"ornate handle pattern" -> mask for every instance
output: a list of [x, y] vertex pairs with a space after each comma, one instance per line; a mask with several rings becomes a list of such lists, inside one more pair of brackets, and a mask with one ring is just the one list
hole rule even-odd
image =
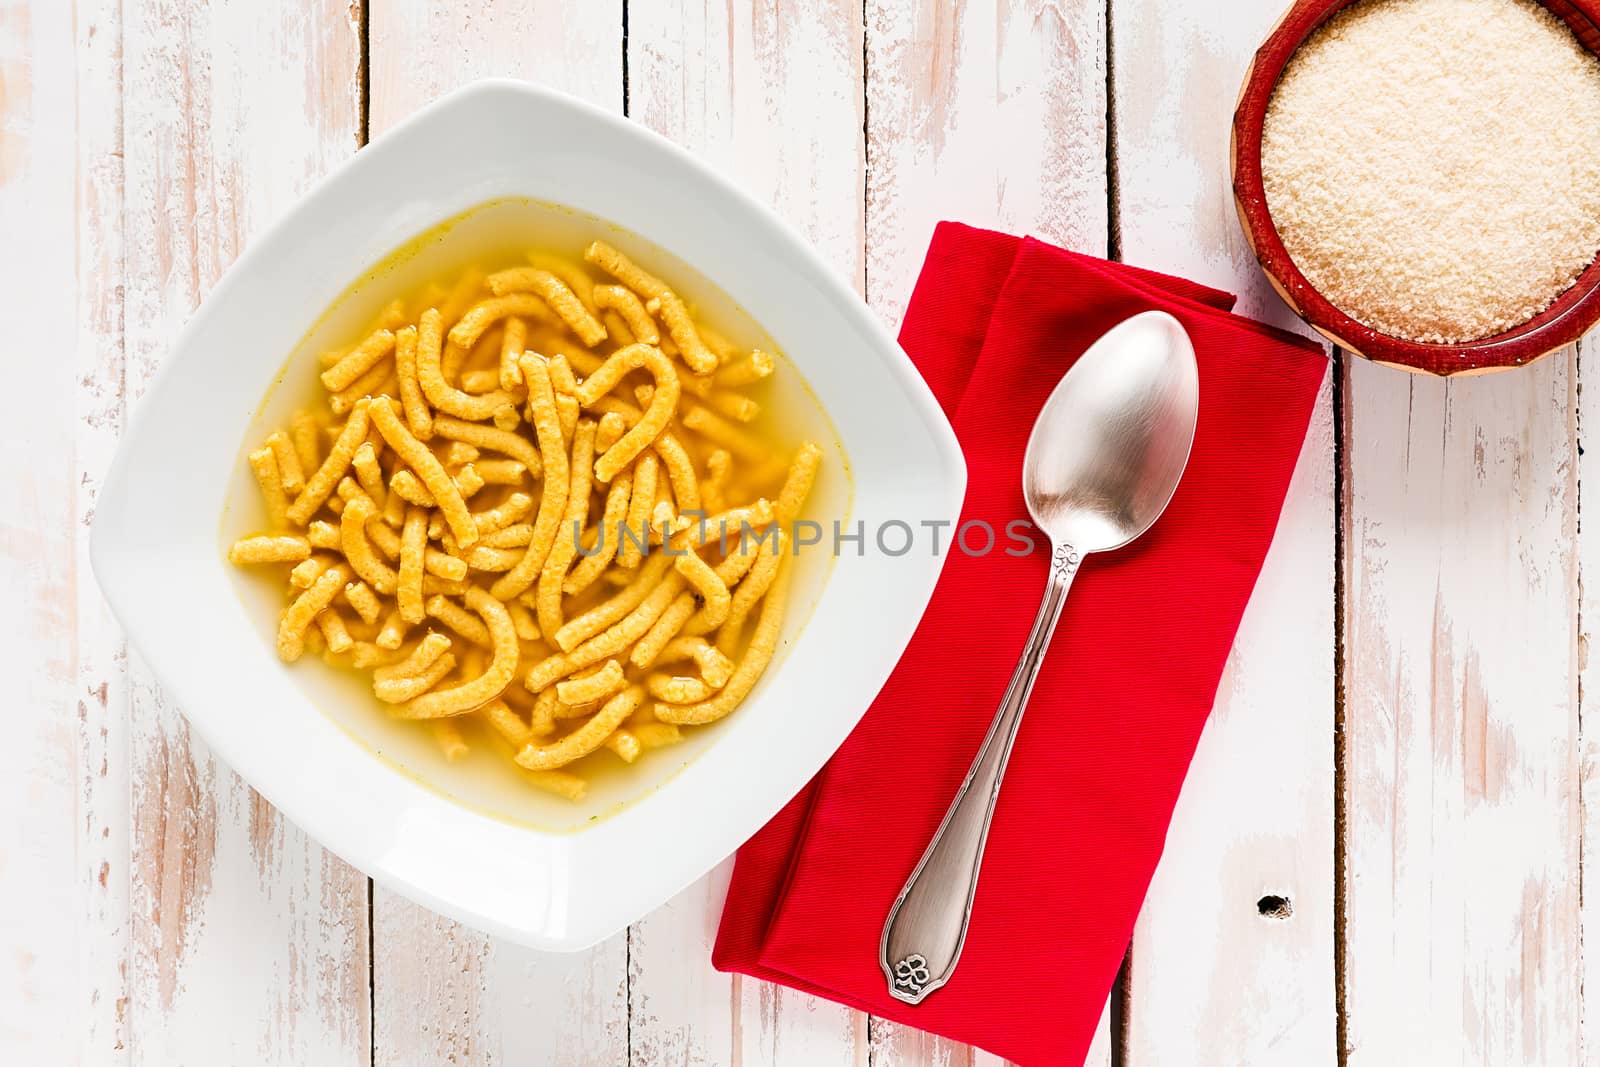
[[915, 1005], [949, 981], [962, 949], [979, 876], [986, 837], [1015, 733], [1082, 556], [1070, 544], [1054, 545], [1051, 572], [1045, 595], [1008, 687], [983, 742], [942, 823], [889, 913], [880, 944], [880, 961], [891, 997]]

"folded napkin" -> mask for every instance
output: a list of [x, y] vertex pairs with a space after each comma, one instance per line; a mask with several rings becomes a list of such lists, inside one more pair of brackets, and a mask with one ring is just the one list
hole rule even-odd
[[716, 967], [771, 980], [985, 1049], [1025, 1065], [1082, 1063], [1125, 950], [1234, 636], [1270, 542], [1327, 366], [1320, 346], [1230, 313], [1233, 297], [1186, 281], [1070, 253], [1036, 241], [945, 223], [937, 229], [899, 336], [960, 438], [970, 475], [961, 521], [984, 519], [997, 531], [1027, 515], [1019, 483], [1023, 455], [1034, 418], [1064, 372], [1091, 342], [1124, 318], [1153, 308], [1176, 315], [1193, 338], [1199, 364], [1200, 406], [1194, 449], [1185, 475], [1166, 513], [1146, 535], [1121, 551], [1088, 557], [1075, 582], [1019, 732], [994, 817], [964, 952], [950, 982], [916, 1007], [889, 998], [877, 957], [883, 922], [967, 771], [1005, 688], [1045, 587], [1048, 545], [1027, 556], [949, 554], [934, 596], [902, 660], [858, 727], [815, 780], [739, 852], [713, 956]]

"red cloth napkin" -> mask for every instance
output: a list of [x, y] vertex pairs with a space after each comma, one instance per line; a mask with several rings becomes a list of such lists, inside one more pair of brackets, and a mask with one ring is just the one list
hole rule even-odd
[[1239, 622], [1267, 551], [1328, 363], [1321, 346], [1231, 314], [1232, 296], [1190, 282], [1070, 253], [1036, 241], [945, 223], [937, 228], [899, 339], [932, 388], [962, 443], [970, 478], [961, 521], [984, 519], [996, 530], [1027, 514], [1020, 490], [1021, 462], [1033, 421], [1051, 390], [1088, 344], [1124, 318], [1152, 308], [1172, 312], [1192, 336], [1199, 363], [1200, 413], [1189, 467], [1167, 511], [1149, 533], [1120, 552], [1089, 556], [1076, 580], [1017, 738], [991, 830], [964, 953], [950, 983], [916, 1007], [889, 998], [877, 957], [882, 923], [969, 767], [1016, 662], [1045, 585], [1048, 545], [1027, 556], [951, 554], [911, 645], [865, 717], [823, 772], [739, 852], [713, 956], [714, 965], [791, 986], [1033, 1065], [1082, 1063], [1123, 955]]

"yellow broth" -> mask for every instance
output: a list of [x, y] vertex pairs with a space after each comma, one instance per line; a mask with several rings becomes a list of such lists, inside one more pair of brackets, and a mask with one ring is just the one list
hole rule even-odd
[[[823, 464], [802, 516], [827, 526], [848, 520], [852, 491], [848, 463], [833, 427], [808, 386], [781, 349], [744, 311], [690, 266], [603, 221], [557, 206], [518, 198], [489, 202], [430, 230], [393, 252], [346, 289], [304, 336], [246, 429], [220, 534], [222, 552], [237, 538], [267, 528], [266, 514], [245, 456], [302, 408], [330, 418], [326, 392], [318, 378], [325, 354], [351, 349], [388, 313], [414, 324], [424, 308], [443, 307], [458, 279], [529, 264], [529, 252], [580, 264], [599, 284], [614, 281], [598, 268], [581, 261], [590, 240], [604, 240], [668, 284], [690, 305], [697, 323], [716, 332], [741, 355], [756, 347], [777, 357], [775, 373], [739, 391], [760, 405], [760, 414], [740, 427], [758, 439], [773, 458], [761, 464], [735, 457], [726, 491], [730, 503], [777, 495], [790, 457], [801, 440], [812, 440], [823, 448]], [[578, 829], [643, 795], [686, 766], [727, 730], [742, 728], [745, 705], [706, 727], [681, 727], [683, 742], [643, 752], [631, 765], [604, 747], [566, 768], [588, 780], [587, 795], [577, 803], [531, 787], [497, 731], [475, 714], [453, 718], [469, 746], [465, 757], [448, 760], [429, 723], [395, 719], [373, 695], [371, 670], [331, 665], [310, 650], [287, 669], [312, 702], [362, 745], [413, 779], [486, 814], [547, 829]], [[777, 656], [745, 703], [755, 701], [781, 667], [781, 657], [816, 603], [832, 562], [827, 537], [792, 561], [793, 577]], [[243, 606], [270, 646], [285, 603], [289, 564], [233, 568]], [[583, 346], [569, 331], [528, 320], [526, 350], [547, 353]], [[454, 376], [498, 366], [502, 327], [493, 327], [478, 341]], [[569, 621], [618, 590], [603, 577], [579, 594], [563, 597], [563, 616]], [[524, 655], [506, 695], [525, 720], [531, 699], [521, 681], [536, 660]], [[676, 428], [703, 481], [709, 447], [699, 435]], [[474, 512], [499, 503], [513, 488], [490, 485], [468, 502]], [[604, 506], [606, 485], [597, 483], [590, 495], [590, 527]], [[408, 634], [407, 646], [430, 627], [451, 632], [431, 618]], [[630, 682], [646, 675], [622, 657]], [[499, 575], [472, 572], [479, 584], [488, 585]], [[739, 648], [729, 655], [737, 663], [751, 628], [748, 624]], [[603, 356], [616, 346], [608, 339], [593, 350]], [[531, 439], [533, 429], [524, 422], [517, 432]], [[543, 485], [520, 487], [536, 498]], [[693, 674], [692, 663], [670, 673]], [[471, 646], [457, 637], [455, 653]]]

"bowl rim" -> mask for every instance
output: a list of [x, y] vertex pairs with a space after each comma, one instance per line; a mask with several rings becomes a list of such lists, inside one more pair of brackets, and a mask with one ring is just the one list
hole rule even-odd
[[[1234, 204], [1244, 235], [1273, 288], [1313, 329], [1342, 349], [1366, 359], [1408, 371], [1444, 376], [1487, 373], [1525, 365], [1577, 341], [1600, 321], [1600, 255], [1596, 256], [1570, 287], [1539, 315], [1512, 329], [1472, 342], [1447, 345], [1415, 342], [1373, 330], [1338, 309], [1305, 278], [1285, 248], [1267, 206], [1261, 169], [1261, 141], [1267, 106], [1285, 66], [1305, 40], [1334, 13], [1360, 0], [1294, 0], [1269, 32], [1245, 71], [1230, 129], [1229, 153]], [[1600, 56], [1600, 0], [1537, 0], [1564, 21], [1589, 51]]]
[[[530, 109], [593, 125], [661, 160], [662, 173], [678, 173], [711, 193], [720, 214], [757, 225], [766, 252], [804, 275], [816, 302], [841, 316], [838, 330], [858, 337], [897, 391], [896, 404], [926, 435], [915, 443], [926, 461], [899, 491], [940, 518], [958, 519], [966, 488], [966, 467], [959, 443], [927, 385], [886, 327], [811, 245], [766, 205], [693, 154], [642, 126], [561, 92], [511, 79], [483, 79], [445, 95], [406, 119], [311, 186], [298, 202], [255, 236], [176, 335], [140, 402], [133, 409], [101, 489], [91, 530], [90, 556], [95, 577], [131, 648], [139, 653], [207, 748], [322, 845], [390, 889], [471, 926], [534, 948], [579, 951], [636, 921], [724, 860], [814, 775], [863, 715], [915, 629], [942, 570], [943, 559], [919, 559], [868, 587], [887, 584], [905, 594], [891, 617], [875, 619], [877, 647], [856, 657], [856, 679], [835, 717], [787, 749], [787, 759], [750, 767], [746, 777], [763, 789], [718, 820], [721, 831], [696, 833], [676, 842], [632, 840], [638, 854], [627, 858], [657, 867], [648, 889], [604, 900], [579, 899], [568, 867], [594, 862], [601, 851], [620, 852], [620, 838], [659, 821], [655, 799], [697, 802], [710, 790], [696, 767], [727, 773], [719, 750], [749, 749], [751, 742], [724, 736], [663, 785], [593, 826], [573, 832], [506, 823], [422, 785], [365, 750], [356, 764], [332, 750], [310, 766], [284, 770], [279, 757], [251, 750], [249, 733], [221, 728], [216, 696], [215, 667], [195, 668], [175, 660], [174, 638], [160, 630], [161, 614], [141, 596], [152, 580], [140, 540], [128, 531], [153, 529], [152, 505], [138, 496], [157, 476], [137, 469], [161, 452], [162, 416], [185, 372], [197, 368], [203, 339], [239, 313], [240, 291], [282, 261], [320, 216], [365, 193], [419, 144], [433, 144], [461, 110], [483, 105]], [[340, 803], [361, 804], [376, 782], [387, 797], [414, 800], [411, 821], [446, 850], [451, 843], [443, 831], [470, 830], [470, 837], [523, 842], [519, 870], [544, 864], [550, 884], [566, 888], [542, 926], [527, 905], [499, 910], [483, 904], [522, 886], [471, 896], [439, 887], [464, 879], [459, 871], [435, 878], [431, 869], [448, 865], [451, 857], [424, 857], [413, 837], [399, 847], [379, 835], [396, 826], [394, 813], [363, 807], [353, 814]], [[779, 680], [819, 657], [810, 624], [801, 627], [770, 678]], [[340, 727], [299, 693], [321, 737], [343, 736]], [[305, 779], [342, 761], [349, 780]], [[836, 585], [840, 560], [811, 614], [814, 623]], [[787, 686], [763, 688], [768, 698], [792, 704]], [[734, 285], [706, 266], [706, 276], [737, 299]], [[853, 439], [835, 412], [829, 412], [847, 446]], [[855, 515], [866, 510], [857, 478]], [[351, 279], [323, 294], [325, 306]], [[645, 230], [640, 236], [682, 254]], [[427, 876], [418, 873], [423, 858], [432, 858]], [[197, 571], [196, 584], [209, 580], [209, 572]]]

